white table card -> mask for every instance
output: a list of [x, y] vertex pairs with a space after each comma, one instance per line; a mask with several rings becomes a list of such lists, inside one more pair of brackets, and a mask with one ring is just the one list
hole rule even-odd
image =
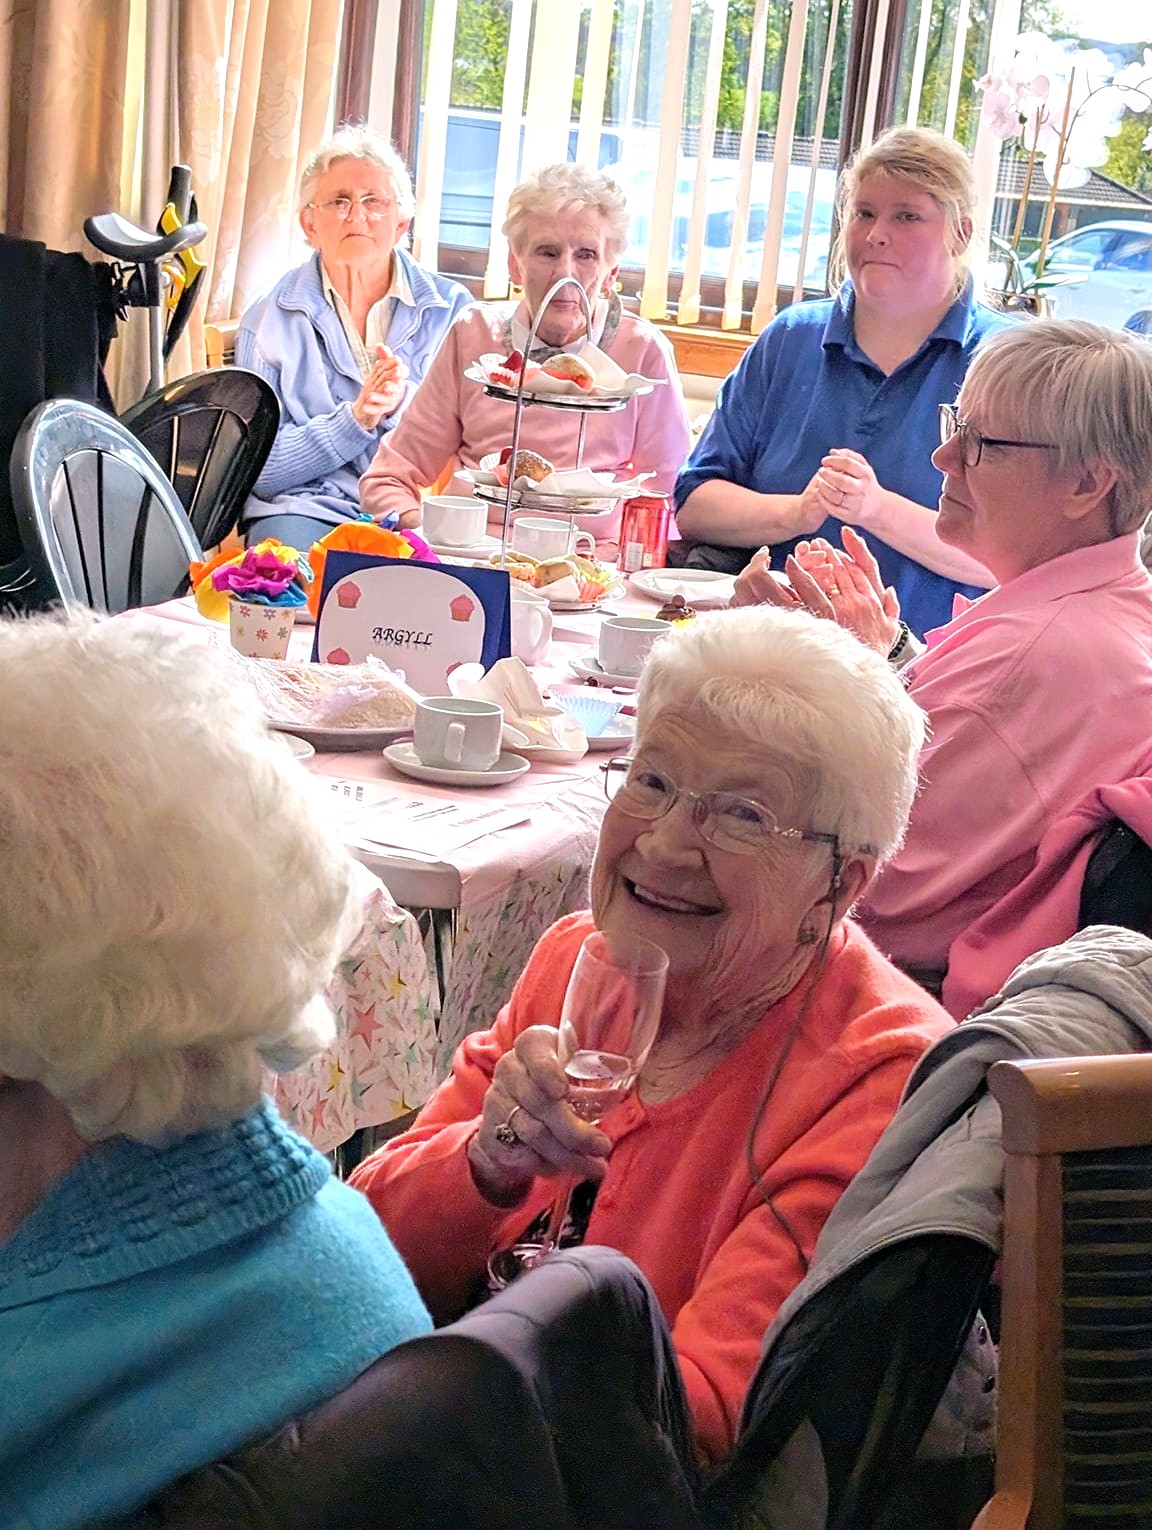
[[461, 663], [480, 662], [486, 669], [510, 652], [510, 580], [503, 570], [467, 568], [333, 551], [326, 558], [312, 660], [334, 664], [363, 662], [371, 654], [404, 673], [408, 683], [425, 695], [446, 695], [448, 674]]

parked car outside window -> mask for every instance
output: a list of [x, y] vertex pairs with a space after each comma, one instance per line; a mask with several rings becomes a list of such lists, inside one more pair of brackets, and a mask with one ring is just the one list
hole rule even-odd
[[[1152, 336], [1152, 222], [1108, 221], [1075, 230], [1050, 244], [1044, 268], [1045, 276], [1067, 276], [1068, 280], [1047, 290], [1054, 316], [1060, 318], [1079, 318]], [[1021, 263], [1025, 282], [1035, 279], [1037, 262], [1035, 254]]]

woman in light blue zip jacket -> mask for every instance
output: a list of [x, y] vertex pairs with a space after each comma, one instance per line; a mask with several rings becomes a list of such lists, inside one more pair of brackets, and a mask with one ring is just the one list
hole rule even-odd
[[275, 388], [283, 413], [274, 446], [242, 515], [242, 529], [250, 544], [270, 536], [302, 549], [359, 511], [358, 480], [373, 459], [382, 436], [396, 425], [458, 311], [472, 299], [462, 285], [424, 269], [402, 248], [415, 208], [410, 174], [393, 147], [365, 125], [342, 125], [309, 159], [300, 178], [300, 223], [315, 254], [286, 275], [245, 313], [236, 340], [236, 363], [260, 375]]

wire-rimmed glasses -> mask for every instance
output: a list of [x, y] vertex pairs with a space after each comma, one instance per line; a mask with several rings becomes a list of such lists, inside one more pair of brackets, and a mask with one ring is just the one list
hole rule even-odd
[[984, 446], [1038, 449], [1058, 449], [1054, 444], [993, 437], [985, 435], [975, 429], [959, 415], [955, 405], [942, 404], [938, 405], [941, 444], [946, 445], [955, 437], [959, 436], [962, 461], [967, 468], [979, 466]]
[[356, 198], [342, 196], [323, 202], [308, 202], [309, 207], [326, 215], [346, 222], [352, 215], [354, 210], [359, 208], [369, 222], [375, 222], [385, 218], [396, 204], [393, 199], [375, 194], [366, 194]]
[[693, 792], [680, 787], [663, 773], [630, 757], [615, 757], [602, 765], [605, 793], [616, 806], [630, 816], [653, 821], [664, 816], [680, 798], [691, 803], [693, 820], [702, 837], [719, 849], [740, 854], [757, 852], [771, 837], [829, 844], [838, 873], [843, 857], [837, 833], [781, 826], [772, 810], [757, 800], [727, 791]]

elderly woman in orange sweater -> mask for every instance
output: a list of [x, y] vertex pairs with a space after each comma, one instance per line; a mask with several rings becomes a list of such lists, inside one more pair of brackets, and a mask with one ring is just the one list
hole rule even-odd
[[[490, 1030], [466, 1038], [447, 1079], [410, 1129], [361, 1165], [353, 1179], [375, 1205], [437, 1318], [450, 1320], [482, 1290], [489, 1253], [519, 1241], [548, 1208], [564, 1176], [589, 1182], [573, 1235], [625, 1251], [651, 1280], [677, 1346], [702, 1461], [715, 1464], [729, 1452], [764, 1330], [803, 1273], [824, 1219], [890, 1119], [915, 1059], [952, 1023], [933, 1000], [890, 965], [845, 915], [900, 839], [914, 792], [923, 718], [883, 659], [840, 630], [806, 616], [761, 608], [702, 616], [656, 645], [641, 682], [635, 755], [604, 768], [609, 797], [593, 873], [591, 912], [566, 917], [543, 936], [507, 1005]], [[565, 987], [582, 941], [595, 926], [623, 946], [642, 938], [663, 948], [671, 959], [661, 1026], [634, 1095], [590, 1126], [571, 1109], [557, 1055], [557, 1029]]]

